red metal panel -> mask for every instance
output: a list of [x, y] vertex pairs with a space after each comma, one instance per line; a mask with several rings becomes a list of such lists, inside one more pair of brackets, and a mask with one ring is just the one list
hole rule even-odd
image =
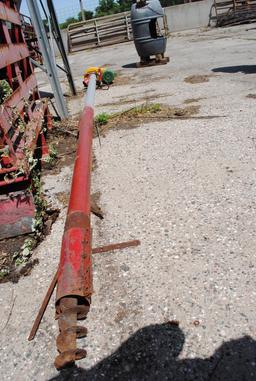
[[8, 65], [12, 64], [17, 61], [19, 61], [29, 56], [29, 52], [27, 46], [26, 47], [24, 43], [17, 43], [12, 45], [2, 44], [0, 46], [0, 70]]
[[10, 123], [7, 123], [8, 119], [10, 119], [10, 114], [12, 107], [16, 107], [17, 111], [22, 112], [23, 108], [24, 110], [25, 103], [29, 98], [31, 94], [31, 90], [35, 88], [36, 88], [37, 84], [36, 78], [34, 74], [33, 74], [26, 78], [23, 83], [22, 86], [18, 87], [8, 99], [4, 102], [3, 106], [3, 110], [1, 114], [0, 115], [0, 124], [2, 125], [6, 132], [8, 131], [10, 127]]
[[[48, 124], [50, 120], [48, 112], [47, 104], [39, 99], [39, 96], [36, 79], [29, 58], [29, 51], [24, 39], [21, 27], [20, 16], [16, 10], [13, 2], [7, 1], [0, 1], [0, 27], [2, 39], [4, 43], [0, 44], [0, 81], [4, 80], [8, 83], [1, 82], [1, 86], [9, 88], [13, 92], [8, 99], [2, 100], [0, 116], [0, 194], [13, 191], [13, 184], [16, 184], [15, 189], [23, 189], [29, 186], [30, 168], [28, 160], [31, 157], [35, 157], [35, 151], [39, 142], [40, 146], [43, 139], [39, 139], [39, 134], [42, 133], [42, 127], [45, 120]], [[31, 231], [32, 225], [32, 218], [27, 213], [26, 207], [19, 208], [18, 213], [15, 207], [15, 203], [5, 201], [1, 208], [5, 208], [5, 220], [1, 219], [0, 226], [3, 235], [12, 236], [12, 230], [17, 234], [20, 228], [20, 233], [27, 231]], [[0, 198], [0, 204], [4, 201]], [[30, 207], [34, 210], [34, 204]], [[14, 217], [15, 223], [12, 222]]]
[[33, 219], [35, 216], [35, 207], [32, 194], [25, 192], [17, 192], [13, 194], [12, 193], [12, 197], [5, 197], [5, 199], [0, 199], [0, 213], [1, 217], [0, 222], [0, 239], [7, 237], [15, 237], [16, 235], [25, 234], [31, 232], [31, 226], [33, 223]]
[[8, 21], [14, 24], [20, 25], [21, 23], [20, 17], [16, 10], [12, 8], [11, 8], [2, 2], [0, 2], [0, 19], [6, 21]]
[[[17, 183], [21, 183], [25, 181], [28, 181], [28, 178], [24, 176], [19, 176], [21, 177], [14, 178], [13, 180], [7, 181], [6, 180], [0, 181], [0, 187], [3, 187], [9, 184]], [[14, 167], [15, 168], [11, 171], [13, 172], [18, 168]], [[11, 214], [12, 214], [11, 207], [9, 211], [10, 213]], [[1, 199], [0, 202], [1, 204]], [[11, 172], [10, 170], [9, 172]]]

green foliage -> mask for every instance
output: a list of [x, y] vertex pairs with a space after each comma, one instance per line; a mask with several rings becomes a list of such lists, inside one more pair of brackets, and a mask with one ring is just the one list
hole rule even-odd
[[35, 169], [32, 174], [32, 184], [31, 189], [33, 194], [35, 206], [36, 206], [36, 215], [33, 221], [33, 232], [35, 232], [39, 237], [43, 226], [43, 222], [47, 207], [47, 203], [42, 193], [40, 177], [40, 175]]
[[0, 149], [0, 157], [9, 157], [10, 153], [10, 147], [7, 145], [4, 146], [4, 147]]
[[95, 121], [97, 125], [102, 125], [107, 124], [110, 118], [110, 115], [104, 112], [96, 116]]
[[126, 111], [128, 112], [137, 114], [152, 113], [156, 113], [160, 111], [161, 111], [161, 105], [158, 103], [147, 103], [147, 102], [141, 105], [136, 107]]
[[[84, 10], [85, 20], [89, 20], [93, 18], [94, 17], [100, 17], [113, 14], [119, 13], [124, 11], [128, 11], [131, 9], [132, 1], [133, 0], [99, 0], [99, 4], [97, 8], [95, 10], [95, 14], [91, 11]], [[65, 22], [61, 23], [60, 26], [61, 29], [65, 29], [71, 24], [82, 21], [82, 12], [80, 11], [77, 16], [78, 17], [70, 17], [65, 20]], [[164, 0], [167, 1], [169, 0]]]
[[[85, 20], [89, 20], [93, 18], [93, 13], [92, 11], [88, 11], [84, 10], [84, 12]], [[78, 21], [82, 21], [82, 12], [81, 10], [78, 14], [77, 19], [78, 17]]]
[[[100, 17], [104, 16], [118, 13], [126, 11], [130, 11], [132, 4], [133, 0], [99, 0], [99, 5], [95, 10], [95, 14], [91, 11], [84, 10], [85, 20], [89, 20], [95, 17]], [[68, 25], [82, 21], [82, 12], [80, 11], [76, 17], [70, 17], [65, 20], [65, 22], [61, 23], [60, 26], [61, 29], [67, 29]], [[184, 4], [184, 0], [160, 0], [162, 7], [166, 7], [179, 4]], [[43, 20], [44, 23], [47, 27], [47, 21]]]
[[129, 11], [131, 10], [132, 0], [118, 0], [119, 8], [120, 12]]
[[1, 269], [0, 272], [0, 281], [2, 279], [9, 274], [9, 270], [4, 268], [5, 269]]
[[13, 91], [9, 84], [7, 80], [0, 80], [0, 104], [4, 103], [4, 102], [13, 92]]
[[150, 111], [154, 113], [161, 111], [161, 105], [158, 103], [154, 103], [156, 104], [152, 104], [149, 110]]
[[15, 128], [18, 128], [20, 132], [20, 133], [24, 133], [26, 128], [26, 125], [24, 121], [19, 114], [15, 122], [14, 123]]
[[99, 6], [96, 8], [95, 13], [95, 17], [101, 17], [107, 15], [118, 13], [120, 12], [120, 5], [113, 0], [100, 0], [99, 2]]
[[69, 25], [75, 23], [77, 23], [79, 20], [74, 17], [71, 17], [67, 19], [66, 20], [65, 22], [60, 24], [60, 28], [62, 29], [66, 29], [68, 26]]
[[32, 252], [36, 245], [36, 240], [32, 238], [27, 238], [24, 242], [21, 248], [21, 251], [14, 254], [13, 256], [13, 260], [15, 260], [15, 266], [17, 267], [27, 262], [31, 256], [32, 254]]
[[44, 159], [45, 162], [51, 167], [53, 167], [55, 164], [57, 160], [58, 154], [58, 152], [56, 146], [54, 144], [50, 144], [49, 147], [49, 154]]

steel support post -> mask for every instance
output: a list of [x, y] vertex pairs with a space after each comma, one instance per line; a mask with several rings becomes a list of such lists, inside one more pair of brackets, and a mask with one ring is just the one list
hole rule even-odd
[[49, 44], [41, 17], [38, 5], [37, 0], [27, 0], [27, 3], [32, 21], [34, 27], [37, 35], [39, 44], [42, 54], [47, 73], [52, 89], [55, 99], [58, 112], [61, 118], [65, 118], [68, 117], [68, 112], [63, 94], [57, 72], [56, 67], [53, 60]]
[[53, 32], [54, 38], [57, 44], [59, 50], [61, 54], [63, 62], [65, 68], [65, 72], [67, 76], [69, 83], [69, 85], [73, 95], [77, 95], [77, 93], [74, 82], [70, 66], [66, 52], [63, 42], [63, 41], [56, 14], [53, 2], [52, 0], [47, 0], [47, 4], [50, 16], [50, 21], [52, 25]]

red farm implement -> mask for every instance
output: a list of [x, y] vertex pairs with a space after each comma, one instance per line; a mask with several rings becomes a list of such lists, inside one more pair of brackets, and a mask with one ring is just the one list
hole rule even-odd
[[56, 341], [58, 353], [55, 362], [55, 367], [59, 370], [74, 363], [75, 361], [86, 357], [86, 350], [77, 347], [77, 339], [85, 337], [87, 333], [87, 329], [82, 325], [77, 325], [77, 320], [85, 320], [90, 309], [91, 297], [93, 292], [92, 271], [92, 254], [98, 254], [140, 245], [140, 241], [136, 240], [112, 244], [100, 247], [92, 248], [92, 243], [91, 212], [93, 212], [90, 195], [93, 128], [93, 120], [94, 112], [93, 108], [96, 85], [96, 76], [93, 72], [89, 78], [85, 106], [80, 119], [78, 128], [79, 134], [76, 156], [73, 173], [69, 203], [62, 241], [60, 260], [58, 268], [46, 294], [38, 313], [29, 336], [28, 340], [33, 340], [36, 334], [43, 316], [55, 287], [57, 286], [56, 299], [56, 317], [59, 327], [59, 333]]
[[38, 40], [34, 27], [33, 27], [31, 18], [29, 16], [21, 14], [20, 16], [21, 18], [22, 28], [25, 40], [30, 53], [30, 57], [41, 64], [43, 63], [42, 59], [42, 55], [40, 51]]
[[0, 239], [14, 236], [31, 232], [35, 210], [33, 196], [30, 190], [31, 176], [31, 170], [39, 163], [43, 155], [47, 153], [45, 138], [46, 127], [50, 126], [51, 121], [46, 102], [40, 98], [35, 75], [30, 60], [30, 54], [24, 38], [20, 17], [13, 0], [0, 1], [0, 130], [0, 212], [1, 216], [0, 223]]

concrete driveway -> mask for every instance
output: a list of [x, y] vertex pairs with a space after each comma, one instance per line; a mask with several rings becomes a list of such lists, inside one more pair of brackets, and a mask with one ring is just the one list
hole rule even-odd
[[[186, 32], [173, 35], [168, 42], [169, 65], [135, 69], [132, 64], [138, 60], [133, 43], [77, 53], [69, 57], [77, 82], [81, 87], [82, 73], [87, 66], [107, 64], [120, 72], [120, 82], [106, 91], [98, 91], [96, 97], [96, 112], [115, 112], [147, 101], [181, 107], [190, 104], [201, 106], [197, 117], [184, 120], [171, 120], [142, 123], [136, 129], [121, 129], [108, 132], [100, 147], [96, 138], [94, 144], [97, 166], [92, 179], [92, 190], [101, 192], [100, 203], [105, 213], [105, 220], [99, 221], [93, 217], [94, 246], [136, 238], [141, 240], [141, 247], [94, 256], [94, 291], [91, 309], [85, 324], [89, 331], [88, 337], [78, 343], [89, 352], [87, 358], [77, 363], [79, 367], [59, 373], [53, 367], [56, 350], [57, 325], [54, 319], [54, 302], [53, 298], [42, 323], [37, 337], [31, 344], [26, 340], [34, 318], [44, 294], [57, 267], [65, 214], [64, 207], [50, 234], [33, 253], [40, 261], [29, 277], [21, 279], [18, 284], [0, 284], [0, 319], [3, 329], [14, 299], [13, 311], [7, 326], [0, 333], [1, 350], [0, 363], [2, 380], [100, 380], [109, 381], [216, 380], [241, 381], [256, 380], [256, 345], [255, 310], [256, 296], [255, 251], [256, 130], [256, 64], [255, 51], [256, 41], [255, 24], [231, 28]], [[47, 175], [44, 188], [52, 200], [60, 190], [68, 194], [72, 168], [66, 166], [59, 175]], [[70, 109], [79, 111], [82, 107], [82, 99], [70, 100]], [[41, 88], [48, 88], [43, 76], [39, 76]], [[191, 76], [202, 76], [198, 83], [192, 83]]]

